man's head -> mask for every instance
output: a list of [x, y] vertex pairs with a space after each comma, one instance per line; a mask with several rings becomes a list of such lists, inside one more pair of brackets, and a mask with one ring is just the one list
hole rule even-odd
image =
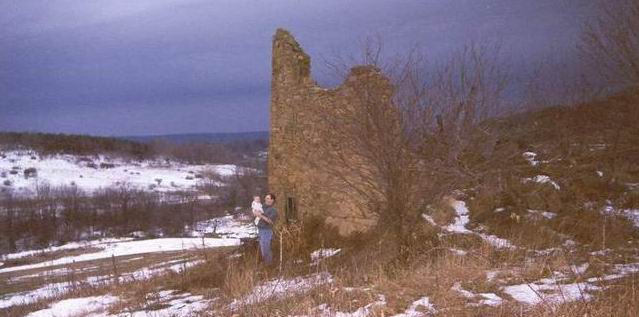
[[268, 193], [265, 197], [265, 204], [269, 206], [272, 206], [274, 203], [276, 199], [275, 195], [272, 193]]

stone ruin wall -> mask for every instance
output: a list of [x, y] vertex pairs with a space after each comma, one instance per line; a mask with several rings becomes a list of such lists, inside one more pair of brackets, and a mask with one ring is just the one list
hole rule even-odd
[[[353, 68], [345, 82], [339, 87], [332, 89], [321, 88], [311, 78], [311, 59], [302, 49], [290, 33], [278, 28], [273, 41], [271, 103], [271, 130], [269, 146], [268, 171], [268, 187], [277, 197], [276, 206], [280, 214], [280, 219], [286, 219], [285, 211], [288, 199], [292, 197], [297, 213], [297, 219], [303, 219], [309, 215], [318, 215], [325, 219], [326, 223], [337, 227], [341, 235], [347, 235], [357, 231], [364, 231], [376, 223], [376, 217], [367, 210], [363, 197], [353, 192], [349, 192], [342, 182], [324, 172], [315, 163], [326, 159], [326, 153], [318, 149], [320, 142], [326, 142], [329, 137], [332, 141], [339, 142], [336, 136], [328, 131], [325, 121], [318, 118], [318, 113], [327, 116], [339, 115], [339, 109], [346, 107], [356, 107], [358, 101], [354, 93], [355, 87], [363, 81], [375, 84], [390, 95], [390, 85], [384, 76], [374, 68], [362, 66]], [[362, 162], [352, 162], [352, 164], [362, 164]]]

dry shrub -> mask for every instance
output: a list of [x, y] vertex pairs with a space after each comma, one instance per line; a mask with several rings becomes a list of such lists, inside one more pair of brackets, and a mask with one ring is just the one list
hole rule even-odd
[[620, 200], [620, 206], [625, 209], [635, 209], [639, 208], [639, 191], [635, 191], [633, 192], [626, 192], [622, 197]]
[[415, 299], [427, 296], [439, 307], [446, 307], [451, 309], [463, 308], [466, 302], [456, 291], [452, 291], [451, 287], [457, 282], [464, 282], [464, 288], [475, 291], [493, 291], [495, 286], [485, 281], [485, 270], [490, 266], [483, 258], [471, 256], [463, 257], [454, 256], [448, 253], [433, 254], [429, 262], [410, 268], [399, 268], [391, 275], [384, 271], [380, 271], [374, 283], [379, 291], [387, 295], [388, 304], [385, 308], [385, 313], [391, 314], [403, 312]]
[[217, 254], [209, 253], [206, 257], [207, 259], [204, 263], [185, 270], [181, 273], [172, 273], [167, 276], [167, 287], [171, 289], [190, 290], [188, 291], [199, 290], [205, 290], [222, 286], [225, 281], [225, 266], [229, 252], [222, 252], [222, 254]]
[[453, 207], [451, 207], [449, 199], [441, 199], [436, 202], [432, 205], [427, 206], [426, 214], [430, 215], [434, 219], [435, 223], [441, 226], [446, 225], [452, 223], [456, 215]]
[[[555, 203], [557, 197], [545, 194], [547, 190], [555, 190], [543, 187], [540, 189], [538, 184], [524, 184], [519, 177], [511, 177], [501, 192], [490, 186], [482, 187], [476, 195], [475, 199], [469, 200], [471, 222], [486, 227], [490, 233], [512, 241], [516, 245], [536, 249], [552, 247], [560, 244], [561, 240], [557, 233], [550, 229], [548, 220], [541, 217], [534, 217], [527, 209], [555, 210], [546, 207]], [[498, 212], [496, 208], [504, 208]]]
[[626, 219], [614, 216], [603, 216], [599, 210], [592, 210], [578, 208], [564, 211], [553, 224], [553, 228], [561, 232], [569, 235], [581, 244], [590, 245], [591, 249], [617, 248], [625, 246], [628, 240], [637, 235], [636, 231]]
[[257, 272], [257, 266], [249, 264], [253, 261], [244, 261], [240, 260], [238, 261], [229, 262], [227, 266], [222, 287], [223, 294], [227, 297], [232, 299], [235, 298], [240, 298], [251, 291], [251, 289], [258, 283]]

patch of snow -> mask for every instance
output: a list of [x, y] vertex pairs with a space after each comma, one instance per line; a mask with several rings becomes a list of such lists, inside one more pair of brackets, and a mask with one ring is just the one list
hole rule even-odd
[[590, 144], [590, 151], [603, 150], [605, 150], [608, 146], [608, 144], [602, 143], [597, 143], [593, 144]]
[[511, 242], [505, 239], [500, 238], [494, 235], [490, 235], [482, 233], [478, 233], [470, 230], [465, 227], [470, 222], [469, 217], [469, 211], [464, 201], [454, 200], [451, 202], [451, 206], [454, 209], [457, 216], [454, 220], [454, 223], [444, 227], [443, 229], [447, 231], [455, 233], [468, 234], [476, 234], [488, 243], [495, 247], [499, 249], [506, 248], [510, 249], [515, 247]]
[[570, 270], [571, 268], [572, 273], [579, 276], [584, 274], [587, 270], [589, 268], [590, 264], [586, 262], [580, 265], [570, 265]]
[[31, 250], [8, 254], [2, 256], [2, 260], [12, 260], [37, 255], [45, 255], [49, 253], [60, 251], [68, 251], [75, 250], [83, 248], [104, 248], [109, 245], [115, 243], [125, 242], [133, 240], [132, 238], [108, 238], [96, 240], [86, 241], [73, 242], [65, 244], [61, 246], [53, 246], [48, 248], [35, 250]]
[[52, 304], [46, 309], [41, 310], [28, 314], [27, 317], [72, 317], [80, 315], [103, 313], [112, 305], [119, 301], [119, 298], [111, 295], [106, 295], [102, 296], [97, 296], [80, 298], [66, 299]]
[[434, 226], [438, 226], [432, 217], [429, 215], [422, 213], [421, 215], [423, 219], [424, 219], [432, 225]]
[[601, 212], [601, 214], [608, 216], [611, 216], [616, 214], [616, 210], [615, 209], [613, 205], [612, 207], [610, 200], [606, 201], [606, 205], [602, 207]]
[[561, 304], [578, 300], [583, 300], [587, 301], [593, 298], [588, 292], [599, 290], [601, 288], [588, 283], [559, 284], [557, 278], [546, 278], [536, 282], [523, 284], [506, 286], [502, 288], [503, 292], [509, 295], [516, 301], [529, 305], [536, 305], [541, 303], [552, 304]]
[[498, 207], [500, 208], [496, 208], [494, 211], [495, 213], [499, 213], [504, 211], [507, 209], [503, 207]]
[[551, 247], [553, 248], [549, 248], [540, 250], [533, 250], [536, 256], [546, 256], [550, 255], [554, 253], [558, 253], [562, 251], [563, 250], [557, 247]]
[[[478, 303], [474, 303], [468, 304], [471, 306], [485, 305], [490, 306], [498, 306], [502, 304], [503, 300], [502, 298], [493, 293], [482, 293], [476, 294], [462, 288], [461, 283], [457, 282], [450, 289], [459, 293], [464, 297], [468, 299], [475, 299], [479, 297], [481, 298]], [[495, 277], [493, 275], [490, 280], [491, 280]]]
[[298, 277], [291, 279], [278, 279], [272, 280], [255, 287], [251, 293], [240, 299], [236, 299], [228, 306], [233, 310], [237, 309], [242, 306], [257, 304], [272, 298], [280, 299], [307, 292], [319, 286], [332, 283], [333, 279], [330, 273], [323, 272], [303, 277]]
[[193, 295], [189, 293], [174, 294], [177, 292], [169, 289], [158, 293], [157, 299], [152, 296], [147, 296], [148, 306], [154, 306], [167, 307], [155, 310], [146, 309], [139, 311], [130, 312], [128, 311], [118, 313], [112, 317], [145, 317], [149, 316], [160, 317], [185, 317], [197, 315], [208, 309], [210, 304], [215, 300], [205, 299], [200, 295]]
[[606, 201], [606, 205], [601, 208], [600, 213], [605, 216], [616, 216], [623, 217], [630, 221], [635, 227], [639, 228], [639, 209], [627, 209], [619, 210], [614, 207], [610, 201]]
[[448, 250], [449, 250], [455, 254], [459, 256], [465, 256], [467, 253], [467, 251], [459, 249], [453, 248], [448, 248]]
[[[40, 278], [60, 276], [68, 275], [74, 273], [74, 269], [64, 268], [59, 268], [61, 269], [50, 270], [33, 274], [17, 276], [18, 277], [13, 277], [9, 279], [10, 282], [14, 282], [31, 279], [36, 278]], [[78, 269], [77, 272], [83, 271], [85, 269]], [[97, 267], [86, 268], [88, 269], [92, 269]]]
[[469, 217], [469, 212], [464, 201], [455, 200], [450, 204], [454, 209], [457, 216], [454, 220], [454, 223], [447, 226], [444, 229], [450, 232], [461, 233], [471, 233], [473, 232], [466, 228], [466, 225], [470, 222]]
[[518, 302], [530, 305], [536, 305], [543, 302], [550, 304], [560, 304], [567, 303], [579, 300], [583, 300], [587, 301], [593, 298], [588, 292], [599, 290], [601, 288], [588, 283], [557, 284], [553, 285], [529, 283], [531, 284], [524, 284], [507, 286], [503, 288], [504, 293], [509, 295]]
[[[419, 317], [424, 316], [427, 314], [435, 314], [437, 311], [434, 306], [430, 301], [429, 297], [423, 297], [413, 302], [407, 309], [407, 310], [402, 313], [391, 316], [394, 317]], [[422, 307], [427, 311], [425, 312], [417, 311], [418, 307]]]
[[325, 305], [318, 308], [322, 312], [321, 316], [340, 317], [364, 317], [369, 316], [372, 311], [375, 307], [381, 307], [386, 305], [386, 301], [384, 295], [378, 295], [378, 299], [374, 302], [370, 303], [363, 307], [358, 308], [355, 312], [341, 312], [337, 311], [333, 312]]
[[530, 165], [535, 166], [539, 165], [539, 161], [536, 160], [536, 158], [537, 154], [533, 152], [527, 151], [529, 152], [524, 152], [522, 155], [525, 160], [529, 162]]
[[493, 306], [493, 307], [501, 305], [503, 303], [503, 299], [497, 295], [493, 293], [480, 293], [479, 295], [484, 298], [479, 301], [480, 305], [482, 305]]
[[594, 277], [587, 279], [587, 282], [593, 283], [603, 281], [608, 281], [622, 278], [628, 275], [633, 274], [639, 272], [639, 263], [632, 263], [628, 264], [616, 264], [613, 269], [613, 274], [598, 277]]
[[597, 170], [596, 173], [599, 177], [603, 177], [604, 175], [605, 174], [601, 171]]
[[613, 250], [608, 248], [606, 249], [604, 249], [596, 251], [590, 252], [590, 255], [599, 256], [604, 256], [612, 252]]
[[544, 218], [548, 219], [552, 219], [556, 217], [557, 215], [556, 213], [552, 212], [545, 211], [541, 210], [536, 210], [528, 209], [528, 212], [532, 214], [541, 216]]
[[537, 176], [530, 178], [524, 178], [523, 181], [525, 183], [530, 182], [534, 182], [544, 184], [546, 183], [552, 185], [556, 190], [560, 190], [560, 186], [548, 176], [546, 175], [537, 175]]
[[516, 248], [509, 240], [497, 237], [498, 236], [480, 233], [479, 236], [488, 243], [494, 247], [498, 249], [512, 249]]
[[622, 216], [623, 216], [633, 223], [634, 226], [638, 228], [639, 228], [639, 209], [626, 209], [621, 212]]
[[340, 249], [329, 248], [327, 249], [319, 249], [311, 253], [311, 260], [314, 262], [318, 262], [323, 259], [326, 258], [331, 257], [337, 254], [342, 250]]
[[14, 306], [28, 304], [36, 302], [42, 299], [53, 297], [57, 295], [63, 294], [67, 292], [73, 285], [69, 282], [64, 282], [58, 283], [49, 284], [43, 287], [34, 290], [23, 292], [3, 295], [0, 299], [0, 309], [6, 308]]
[[372, 290], [368, 287], [342, 287], [342, 290], [346, 292], [352, 292], [359, 291], [368, 292]]
[[486, 277], [487, 281], [491, 282], [492, 281], [497, 277], [500, 272], [498, 271], [487, 271], [486, 273]]
[[[22, 305], [36, 302], [40, 300], [57, 296], [64, 295], [75, 288], [83, 285], [98, 286], [104, 286], [112, 284], [115, 281], [113, 275], [105, 275], [103, 276], [91, 276], [82, 281], [73, 282], [64, 282], [48, 284], [35, 290], [4, 295], [0, 300], [0, 309], [18, 305]], [[186, 269], [205, 262], [201, 260], [188, 262], [181, 260], [175, 260], [154, 265], [148, 268], [143, 268], [139, 270], [121, 274], [118, 278], [118, 283], [129, 283], [148, 279], [159, 276], [171, 271], [179, 273]]]
[[214, 234], [221, 237], [238, 239], [247, 238], [252, 238], [257, 237], [257, 227], [251, 222], [245, 222], [234, 219], [233, 216], [224, 216], [226, 217], [221, 217], [198, 222], [194, 227], [194, 229], [191, 234], [193, 236], [201, 236], [207, 234]]
[[456, 282], [451, 288], [451, 290], [453, 290], [461, 294], [463, 297], [468, 298], [475, 298], [476, 296], [476, 294], [462, 288], [460, 282]]
[[216, 238], [162, 238], [155, 239], [119, 242], [104, 245], [104, 250], [96, 252], [83, 254], [75, 256], [70, 256], [44, 262], [0, 269], [0, 273], [11, 272], [60, 265], [107, 258], [148, 253], [176, 251], [204, 248], [222, 247], [231, 246], [237, 246], [241, 243], [239, 239]]
[[564, 241], [562, 245], [565, 247], [574, 247], [578, 244], [574, 240], [568, 239]]

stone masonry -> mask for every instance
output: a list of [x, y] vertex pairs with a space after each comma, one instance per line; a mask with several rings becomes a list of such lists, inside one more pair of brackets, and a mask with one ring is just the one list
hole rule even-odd
[[[271, 103], [271, 128], [268, 165], [268, 187], [277, 197], [276, 207], [280, 213], [280, 219], [287, 221], [303, 221], [308, 215], [317, 215], [325, 219], [325, 222], [338, 228], [340, 234], [347, 235], [357, 231], [364, 231], [376, 223], [377, 217], [368, 210], [365, 199], [355, 191], [349, 191], [344, 182], [330, 176], [324, 172], [319, 163], [327, 159], [326, 147], [320, 146], [329, 142], [340, 142], [340, 136], [333, 133], [324, 119], [340, 115], [340, 110], [359, 106], [355, 91], [360, 84], [374, 85], [375, 89], [384, 100], [389, 100], [392, 90], [388, 80], [376, 68], [369, 66], [359, 66], [352, 68], [344, 83], [333, 89], [325, 89], [318, 86], [311, 77], [311, 60], [289, 32], [278, 28], [273, 40]], [[360, 160], [353, 158], [352, 164], [367, 164]]]

